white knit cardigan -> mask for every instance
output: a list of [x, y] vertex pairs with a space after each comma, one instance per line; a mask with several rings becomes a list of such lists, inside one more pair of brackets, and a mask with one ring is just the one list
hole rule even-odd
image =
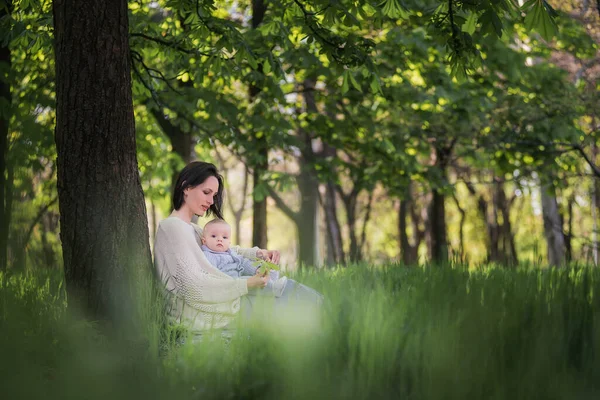
[[[201, 228], [195, 224], [189, 224], [176, 217], [168, 217], [159, 223], [155, 241], [155, 268], [168, 296], [168, 315], [173, 320], [188, 326], [193, 331], [203, 331], [209, 329], [221, 328], [230, 323], [238, 312], [240, 307], [240, 297], [248, 293], [247, 280], [231, 277], [223, 273], [209, 263], [201, 249]], [[235, 250], [243, 256], [255, 258], [258, 248]]]

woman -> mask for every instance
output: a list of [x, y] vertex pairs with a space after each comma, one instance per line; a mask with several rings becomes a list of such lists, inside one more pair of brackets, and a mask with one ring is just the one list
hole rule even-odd
[[[232, 278], [220, 271], [209, 263], [200, 247], [201, 229], [191, 222], [195, 215], [214, 215], [218, 218], [222, 218], [221, 210], [223, 199], [223, 180], [213, 164], [202, 162], [191, 162], [180, 172], [173, 192], [173, 210], [170, 216], [159, 223], [155, 243], [155, 266], [159, 277], [169, 296], [169, 315], [178, 322], [188, 325], [194, 331], [203, 331], [208, 329], [223, 328], [230, 324], [239, 312], [242, 297], [248, 293], [248, 289], [265, 287], [269, 279], [268, 275], [256, 275], [247, 279]], [[321, 295], [304, 285], [288, 280], [283, 296], [276, 299], [276, 307], [280, 307], [288, 302], [291, 298], [303, 300], [317, 304], [321, 303]], [[235, 250], [245, 257], [264, 259], [274, 263], [279, 263], [279, 252], [255, 248]], [[245, 306], [251, 307], [251, 303], [247, 300]]]

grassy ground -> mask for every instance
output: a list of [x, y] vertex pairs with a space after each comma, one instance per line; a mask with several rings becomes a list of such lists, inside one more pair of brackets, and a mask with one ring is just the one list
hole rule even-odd
[[364, 266], [307, 273], [296, 278], [322, 292], [327, 299], [320, 320], [291, 309], [288, 318], [275, 318], [268, 313], [242, 328], [230, 341], [208, 336], [196, 343], [188, 337], [184, 345], [173, 329], [164, 336], [160, 354], [141, 346], [113, 342], [100, 335], [92, 323], [67, 317], [61, 278], [51, 274], [0, 276], [0, 375], [5, 398], [104, 399], [108, 398], [247, 399], [381, 399], [600, 399], [600, 314], [600, 271], [589, 268], [551, 269], [512, 269], [492, 268], [470, 271], [457, 267], [409, 268], [392, 265], [378, 269]]

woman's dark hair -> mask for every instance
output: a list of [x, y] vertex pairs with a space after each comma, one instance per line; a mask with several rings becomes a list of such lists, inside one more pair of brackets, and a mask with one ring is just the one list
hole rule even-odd
[[223, 219], [222, 213], [223, 195], [223, 177], [219, 174], [215, 165], [206, 162], [196, 161], [190, 163], [180, 171], [174, 189], [172, 202], [175, 210], [180, 209], [183, 204], [184, 198], [184, 191], [188, 188], [193, 188], [201, 184], [211, 176], [217, 178], [219, 185], [217, 194], [214, 198], [214, 202], [206, 212], [206, 216], [214, 215], [218, 218]]

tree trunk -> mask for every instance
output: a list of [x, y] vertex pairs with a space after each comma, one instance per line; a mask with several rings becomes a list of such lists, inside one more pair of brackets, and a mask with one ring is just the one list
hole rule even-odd
[[491, 212], [488, 202], [483, 195], [478, 195], [474, 187], [470, 182], [466, 184], [470, 194], [476, 198], [479, 212], [486, 226], [487, 238], [486, 237], [487, 257], [487, 262], [496, 262], [505, 265], [514, 265], [518, 262], [510, 218], [510, 205], [504, 191], [504, 187], [502, 182], [496, 182], [492, 194], [493, 201], [491, 202], [492, 208]]
[[466, 260], [465, 254], [464, 239], [464, 228], [466, 220], [466, 211], [462, 208], [458, 199], [455, 193], [453, 193], [453, 199], [458, 210], [460, 215], [459, 230], [459, 244], [458, 257], [461, 262], [465, 262]]
[[[599, 247], [598, 238], [598, 233], [599, 229], [598, 224], [598, 218], [600, 214], [600, 178], [594, 176], [593, 180], [591, 197], [592, 201], [591, 207], [592, 223], [592, 260], [594, 265], [598, 267], [598, 245]], [[598, 147], [594, 142], [592, 145], [592, 159], [594, 163], [597, 163], [598, 151]], [[599, 1], [599, 12], [600, 10], [600, 0]]]
[[329, 179], [326, 184], [324, 208], [328, 237], [328, 255], [329, 253], [328, 260], [331, 256], [331, 261], [335, 264], [345, 265], [345, 256], [343, 248], [343, 244], [340, 225], [337, 216], [337, 210], [336, 193], [334, 183]]
[[346, 212], [348, 232], [349, 236], [349, 257], [350, 261], [355, 263], [361, 260], [360, 248], [356, 230], [356, 212], [357, 202], [359, 191], [354, 187], [353, 190], [348, 194], [342, 194], [341, 189], [338, 189], [342, 197]]
[[[429, 211], [431, 246], [430, 250], [431, 258], [434, 263], [445, 263], [448, 259], [447, 230], [445, 216], [445, 195], [441, 189], [435, 188], [432, 191], [432, 199]], [[447, 165], [453, 144], [448, 147], [435, 148], [432, 155], [434, 160], [434, 164], [439, 170], [442, 185], [447, 182]]]
[[575, 202], [574, 196], [570, 196], [567, 200], [567, 220], [566, 224], [567, 226], [567, 230], [564, 235], [565, 239], [565, 252], [566, 250], [565, 256], [567, 262], [571, 262], [573, 259], [572, 243], [573, 227], [573, 221], [574, 217], [573, 212], [573, 206]]
[[301, 203], [298, 221], [299, 253], [299, 263], [304, 266], [315, 266], [319, 263], [318, 254], [318, 196], [318, 181], [309, 169], [312, 168], [312, 164], [307, 164], [307, 160], [302, 161], [300, 174], [298, 178], [298, 183], [300, 194], [300, 201]]
[[518, 260], [510, 216], [510, 207], [511, 203], [509, 203], [504, 190], [504, 183], [499, 181], [495, 185], [495, 192], [494, 197], [496, 208], [502, 216], [502, 222], [499, 227], [500, 245], [500, 251], [502, 263], [508, 265], [518, 265]]
[[[418, 251], [422, 241], [425, 237], [425, 231], [419, 227], [420, 219], [416, 207], [416, 202], [413, 193], [413, 186], [410, 182], [405, 193], [405, 198], [400, 200], [398, 222], [400, 249], [403, 265], [414, 265], [418, 263]], [[408, 219], [409, 215], [411, 219], [413, 236], [412, 245], [408, 233]]]
[[[311, 134], [305, 131], [300, 128], [299, 136], [303, 143], [299, 160], [298, 188], [300, 193], [300, 204], [299, 219], [297, 217], [299, 238], [299, 264], [307, 266], [316, 266], [320, 262], [318, 253], [319, 233], [318, 225], [319, 193], [319, 181], [314, 166], [316, 156], [313, 150], [313, 140]], [[318, 113], [313, 91], [307, 90], [304, 94], [304, 98], [306, 105], [306, 110], [310, 113]], [[314, 88], [315, 81], [307, 78], [304, 82], [304, 88]]]
[[241, 204], [239, 208], [235, 209], [232, 200], [231, 202], [232, 197], [229, 197], [230, 201], [230, 207], [234, 216], [235, 239], [235, 243], [241, 244], [241, 222], [243, 214], [246, 204], [246, 200], [248, 188], [249, 174], [247, 169], [244, 169], [243, 189], [241, 194], [242, 200]]
[[[252, 244], [254, 246], [265, 249], [267, 248], [267, 200], [265, 195], [262, 199], [258, 199], [253, 195], [253, 221]], [[265, 147], [260, 150], [265, 160], [265, 162], [255, 164], [253, 170], [253, 193], [257, 192], [258, 188], [262, 183], [262, 173], [267, 170], [268, 164], [266, 161], [268, 156], [268, 149]]]
[[46, 213], [42, 221], [42, 233], [41, 238], [43, 254], [43, 259], [42, 263], [44, 268], [52, 268], [57, 269], [61, 268], [57, 255], [52, 245], [48, 240], [48, 233], [56, 233], [58, 230], [58, 226], [59, 214], [52, 212], [48, 212], [50, 213]]
[[559, 212], [555, 189], [552, 184], [548, 184], [541, 187], [542, 210], [544, 226], [544, 231], [547, 243], [547, 254], [549, 266], [560, 266], [565, 264], [565, 256], [566, 252], [562, 218]]
[[398, 220], [398, 228], [400, 247], [400, 251], [403, 263], [406, 265], [410, 265], [412, 260], [411, 259], [411, 253], [412, 247], [409, 242], [408, 237], [407, 229], [408, 225], [407, 216], [408, 218], [408, 207], [409, 199], [402, 199], [399, 201]]
[[[343, 242], [341, 230], [337, 214], [337, 201], [335, 183], [331, 177], [326, 181], [325, 188], [325, 197], [324, 206], [326, 230], [328, 239], [327, 244], [328, 262], [332, 264], [345, 265], [345, 256], [343, 246]], [[326, 143], [323, 143], [323, 148], [320, 156], [327, 158], [333, 158], [337, 157], [337, 149]]]
[[[268, 237], [267, 236], [267, 199], [264, 195], [261, 200], [253, 196], [253, 232], [252, 237], [253, 245], [263, 248], [267, 248]], [[259, 161], [253, 164], [253, 193], [257, 193], [257, 189], [262, 183], [262, 176], [268, 169], [268, 146], [265, 135], [259, 137], [255, 137], [257, 145], [257, 150]], [[266, 10], [266, 6], [263, 0], [252, 0], [252, 19], [251, 23], [252, 29], [257, 29], [263, 21]], [[249, 93], [250, 103], [260, 92], [260, 88], [250, 84]], [[259, 70], [262, 70], [262, 66], [259, 66]]]
[[128, 12], [126, 0], [114, 0], [103, 2], [87, 0], [54, 0], [53, 5], [56, 59], [56, 135], [60, 221], [65, 276], [70, 307], [79, 307], [90, 318], [108, 322], [116, 327], [131, 328], [137, 323], [137, 290], [150, 283], [152, 268], [146, 210], [137, 165], [128, 37]]
[[432, 192], [432, 200], [430, 208], [431, 234], [431, 253], [432, 261], [436, 263], [445, 263], [448, 259], [448, 255], [445, 214], [445, 195], [439, 190], [435, 188]]
[[[8, 145], [9, 125], [11, 110], [11, 87], [10, 83], [11, 55], [10, 49], [7, 45], [0, 47], [0, 271], [6, 270], [8, 261], [8, 249], [9, 223], [10, 219], [9, 215], [10, 211], [7, 205], [10, 201], [7, 195], [7, 186], [11, 184], [7, 179], [7, 167]], [[9, 16], [12, 10], [12, 1], [8, 0], [5, 5], [5, 8], [0, 9], [0, 21]]]

